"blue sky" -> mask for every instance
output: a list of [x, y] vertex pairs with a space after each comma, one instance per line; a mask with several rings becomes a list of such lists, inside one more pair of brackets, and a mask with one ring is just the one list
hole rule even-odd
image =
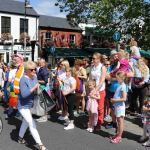
[[[30, 0], [30, 3], [39, 14], [41, 14], [60, 17], [65, 17], [66, 15], [65, 13], [61, 13], [58, 6], [57, 8], [55, 5], [55, 3], [58, 1], [56, 0]], [[23, 2], [26, 0], [16, 0], [19, 1], [23, 1]]]

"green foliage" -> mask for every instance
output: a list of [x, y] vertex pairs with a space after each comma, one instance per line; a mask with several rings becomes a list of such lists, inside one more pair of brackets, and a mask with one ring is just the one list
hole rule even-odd
[[118, 30], [122, 32], [122, 34], [126, 35], [130, 35], [135, 38], [139, 42], [139, 46], [146, 49], [150, 49], [150, 1], [146, 0], [94, 0], [57, 0], [56, 6], [59, 6], [60, 10], [63, 11], [68, 12], [68, 13], [67, 17], [70, 22], [72, 25], [76, 25], [82, 22], [83, 23], [87, 23], [89, 19], [94, 19], [99, 27], [105, 29]]

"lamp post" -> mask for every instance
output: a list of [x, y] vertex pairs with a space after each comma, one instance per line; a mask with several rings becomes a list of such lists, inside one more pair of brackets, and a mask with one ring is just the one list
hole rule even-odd
[[24, 57], [26, 61], [26, 45], [27, 45], [26, 40], [27, 32], [26, 34], [26, 29], [27, 23], [26, 25], [27, 20], [26, 22], [27, 12], [27, 8], [32, 8], [32, 7], [29, 2], [29, 0], [25, 0], [24, 7]]

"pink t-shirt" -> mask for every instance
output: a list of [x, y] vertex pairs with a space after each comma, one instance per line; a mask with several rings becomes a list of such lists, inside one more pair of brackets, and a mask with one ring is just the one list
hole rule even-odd
[[129, 61], [126, 59], [122, 59], [118, 62], [120, 62], [120, 66], [117, 72], [119, 71], [128, 72], [129, 70]]

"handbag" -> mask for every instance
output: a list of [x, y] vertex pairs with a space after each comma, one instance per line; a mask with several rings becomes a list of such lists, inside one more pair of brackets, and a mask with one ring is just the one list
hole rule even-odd
[[42, 93], [44, 98], [44, 102], [46, 107], [46, 110], [47, 112], [51, 110], [55, 107], [56, 103], [45, 89], [42, 91]]
[[33, 107], [30, 109], [32, 114], [33, 114], [37, 116], [42, 116], [46, 115], [46, 113], [53, 109], [55, 107], [56, 103], [49, 95], [46, 91], [47, 90], [40, 90], [39, 88], [38, 94], [37, 94], [34, 96]]
[[38, 116], [42, 116], [46, 115], [46, 105], [44, 101], [44, 98], [41, 90], [40, 93], [39, 93], [34, 96], [33, 105], [33, 106], [30, 110], [32, 114]]

